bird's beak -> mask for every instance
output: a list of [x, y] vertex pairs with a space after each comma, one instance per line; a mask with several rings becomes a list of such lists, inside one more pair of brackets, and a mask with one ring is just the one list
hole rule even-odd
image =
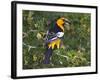
[[65, 26], [66, 25], [70, 25], [71, 23], [68, 19], [64, 19]]
[[67, 20], [69, 19], [64, 19], [64, 25], [66, 30], [70, 30], [71, 21]]

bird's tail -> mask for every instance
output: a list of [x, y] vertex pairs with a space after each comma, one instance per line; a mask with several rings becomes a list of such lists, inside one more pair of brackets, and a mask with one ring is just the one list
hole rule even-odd
[[50, 64], [50, 58], [52, 54], [53, 51], [52, 48], [47, 48], [47, 50], [46, 50], [44, 59], [43, 63], [46, 64]]

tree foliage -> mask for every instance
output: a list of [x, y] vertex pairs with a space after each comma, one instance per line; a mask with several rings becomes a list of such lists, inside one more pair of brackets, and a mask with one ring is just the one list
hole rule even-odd
[[[91, 15], [88, 13], [77, 13], [59, 12], [51, 12], [39, 11], [23, 10], [23, 45], [23, 69], [45, 68], [49, 68], [66, 67], [74, 67], [87, 66], [91, 65], [91, 61], [90, 56], [91, 56], [90, 51], [91, 51], [90, 46], [91, 45], [90, 42], [91, 35], [90, 34], [91, 30], [90, 26]], [[43, 64], [44, 54], [46, 48], [45, 46], [45, 42], [44, 42], [46, 31], [53, 25], [50, 25], [48, 26], [49, 23], [59, 17], [59, 16], [63, 16], [67, 18], [71, 21], [71, 25], [66, 27], [65, 31], [64, 40], [63, 39], [65, 48], [63, 49], [55, 49], [53, 52], [51, 59], [51, 63], [47, 65], [48, 64]]]

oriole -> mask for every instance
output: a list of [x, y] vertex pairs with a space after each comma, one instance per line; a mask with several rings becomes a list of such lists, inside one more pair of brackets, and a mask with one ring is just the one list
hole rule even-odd
[[55, 22], [54, 20], [54, 24], [51, 29], [48, 30], [46, 43], [47, 47], [47, 49], [45, 53], [44, 64], [49, 64], [50, 62], [50, 58], [52, 54], [54, 48], [58, 48], [58, 49], [62, 47], [63, 47], [62, 42], [63, 44], [62, 39], [64, 35], [64, 31], [65, 27], [64, 29], [65, 25], [64, 27], [65, 24], [70, 24], [70, 21], [67, 19], [63, 17], [58, 18]]

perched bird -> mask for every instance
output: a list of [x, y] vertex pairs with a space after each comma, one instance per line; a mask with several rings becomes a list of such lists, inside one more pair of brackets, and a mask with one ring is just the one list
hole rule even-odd
[[47, 48], [45, 53], [44, 62], [42, 63], [46, 64], [50, 64], [50, 57], [52, 56], [53, 50], [53, 49], [58, 48], [58, 49], [62, 47], [63, 45], [63, 41], [62, 40], [64, 35], [65, 27], [66, 23], [67, 25], [70, 24], [70, 21], [67, 19], [63, 17], [61, 17], [59, 18], [53, 22], [53, 24], [49, 30], [47, 31], [46, 42], [46, 48]]

